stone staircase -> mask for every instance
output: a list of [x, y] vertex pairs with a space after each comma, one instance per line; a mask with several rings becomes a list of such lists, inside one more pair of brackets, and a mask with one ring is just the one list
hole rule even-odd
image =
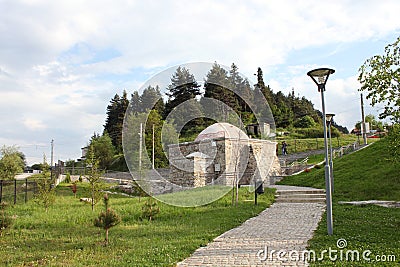
[[276, 196], [275, 202], [278, 203], [319, 203], [324, 204], [326, 203], [326, 199], [325, 190], [321, 189], [297, 189], [295, 190], [277, 190], [276, 193], [275, 198]]

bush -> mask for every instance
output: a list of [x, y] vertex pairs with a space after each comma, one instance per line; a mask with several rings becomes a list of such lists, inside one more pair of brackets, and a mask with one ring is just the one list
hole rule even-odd
[[71, 176], [69, 172], [66, 173], [66, 178], [64, 179], [64, 183], [71, 183]]

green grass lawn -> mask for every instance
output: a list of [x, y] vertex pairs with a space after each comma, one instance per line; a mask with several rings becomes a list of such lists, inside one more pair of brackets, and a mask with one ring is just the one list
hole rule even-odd
[[[333, 262], [326, 257], [324, 261], [318, 261], [311, 264], [317, 266], [364, 266], [368, 264], [382, 266], [400, 266], [400, 208], [388, 208], [370, 205], [356, 206], [339, 204], [338, 201], [375, 200], [391, 200], [400, 201], [400, 186], [399, 165], [387, 160], [387, 150], [384, 139], [364, 149], [334, 161], [334, 182], [333, 205], [334, 233], [331, 237], [327, 235], [326, 216], [325, 214], [313, 238], [309, 243], [309, 248], [319, 252], [329, 248], [338, 249], [336, 245], [337, 240], [341, 238], [346, 239], [348, 246], [343, 250], [357, 250], [361, 253], [366, 250], [371, 250], [370, 260], [375, 260], [376, 256], [396, 255], [396, 262], [340, 261]], [[324, 168], [320, 169], [312, 169], [311, 172], [289, 177], [280, 182], [282, 184], [308, 186], [319, 188], [325, 188], [324, 175]]]
[[102, 230], [93, 226], [93, 220], [104, 207], [100, 204], [96, 205], [95, 213], [91, 211], [90, 205], [80, 202], [79, 197], [88, 197], [87, 187], [78, 183], [78, 197], [74, 198], [70, 188], [62, 184], [57, 189], [57, 201], [46, 214], [43, 208], [30, 201], [26, 204], [19, 204], [9, 207], [9, 213], [16, 216], [15, 222], [11, 228], [5, 231], [0, 239], [0, 266], [173, 266], [179, 261], [189, 256], [198, 247], [204, 246], [216, 237], [226, 231], [239, 225], [249, 218], [258, 214], [272, 203], [274, 196], [274, 189], [266, 190], [265, 194], [259, 196], [257, 206], [254, 205], [254, 195], [245, 188], [240, 189], [240, 201], [237, 207], [232, 207], [230, 193], [217, 201], [205, 206], [190, 208], [182, 208], [167, 205], [159, 202], [160, 212], [153, 221], [141, 220], [141, 210], [146, 198], [131, 198], [114, 195], [110, 195], [110, 205], [122, 218], [122, 222], [110, 230], [110, 243], [107, 247], [103, 245], [104, 235]]

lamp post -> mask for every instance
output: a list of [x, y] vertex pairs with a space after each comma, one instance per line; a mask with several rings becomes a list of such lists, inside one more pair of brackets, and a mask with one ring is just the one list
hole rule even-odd
[[329, 138], [330, 156], [330, 169], [331, 185], [331, 189], [333, 193], [334, 191], [334, 182], [333, 165], [333, 151], [331, 134], [331, 130], [332, 120], [335, 115], [336, 114], [328, 113], [330, 114], [326, 114], [326, 119], [328, 126]]
[[327, 68], [319, 68], [310, 71], [306, 74], [315, 82], [318, 87], [318, 90], [321, 94], [322, 107], [323, 117], [324, 138], [325, 158], [325, 175], [326, 197], [327, 221], [327, 225], [328, 235], [333, 235], [333, 229], [332, 206], [332, 195], [330, 173], [330, 168], [328, 158], [328, 153], [326, 121], [325, 118], [326, 118], [324, 96], [325, 86], [329, 76], [335, 72], [335, 70]]

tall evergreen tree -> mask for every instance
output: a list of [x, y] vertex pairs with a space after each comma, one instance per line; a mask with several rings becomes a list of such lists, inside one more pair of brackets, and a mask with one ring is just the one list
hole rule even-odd
[[172, 110], [174, 108], [180, 104], [199, 95], [200, 95], [200, 86], [195, 79], [194, 75], [190, 73], [188, 69], [179, 66], [176, 71], [171, 78], [171, 84], [167, 88], [168, 92], [165, 94], [169, 97], [165, 107], [164, 117], [166, 117]]
[[140, 97], [140, 112], [147, 112], [150, 110], [157, 110], [158, 114], [162, 114], [164, 109], [164, 104], [160, 90], [158, 85], [155, 87], [149, 86], [145, 88], [141, 96]]
[[[215, 62], [211, 69], [207, 74], [204, 86], [205, 92], [204, 97], [210, 98], [218, 100], [222, 102], [233, 109], [238, 106], [237, 104], [234, 92], [228, 89], [229, 83], [228, 72]], [[219, 119], [226, 119], [228, 115], [228, 108], [223, 105], [219, 105], [215, 108], [219, 114], [206, 114], [210, 116], [213, 115], [220, 118]], [[204, 111], [207, 113], [207, 109]]]
[[135, 93], [131, 94], [130, 109], [131, 109], [133, 113], [137, 114], [137, 113], [141, 112], [140, 102], [141, 100], [138, 91], [134, 91], [134, 92]]
[[122, 151], [122, 128], [126, 110], [129, 104], [129, 101], [127, 97], [127, 92], [124, 90], [121, 98], [117, 93], [114, 97], [110, 102], [110, 103], [107, 107], [107, 115], [106, 122], [104, 126], [104, 132], [108, 133], [111, 139], [114, 146], [119, 152]]

